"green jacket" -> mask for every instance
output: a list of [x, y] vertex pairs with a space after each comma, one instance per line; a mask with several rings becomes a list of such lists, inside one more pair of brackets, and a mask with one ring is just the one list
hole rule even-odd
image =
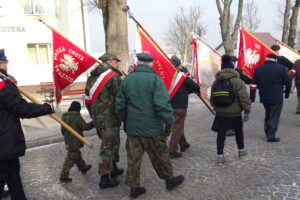
[[91, 88], [99, 76], [108, 69], [114, 70], [117, 74], [112, 77], [105, 85], [93, 104], [85, 104], [88, 110], [90, 115], [94, 122], [97, 129], [104, 128], [109, 128], [120, 127], [121, 121], [116, 117], [114, 112], [115, 108], [115, 98], [119, 87], [121, 83], [120, 72], [116, 69], [105, 63], [102, 63], [95, 68], [90, 74], [87, 81], [85, 90], [85, 94], [88, 95]]
[[[93, 122], [86, 123], [79, 112], [74, 111], [70, 111], [62, 114], [62, 120], [76, 131], [82, 136], [83, 136], [83, 131], [87, 131], [92, 129], [94, 126]], [[75, 136], [62, 126], [61, 129], [62, 134], [63, 134], [66, 146], [66, 148], [70, 151], [74, 151], [78, 150], [83, 147], [83, 143], [78, 139]]]
[[251, 102], [250, 97], [247, 91], [245, 83], [239, 78], [239, 73], [232, 69], [223, 69], [216, 74], [216, 79], [218, 80], [230, 78], [231, 84], [232, 82], [233, 89], [237, 96], [234, 103], [226, 107], [220, 107], [214, 106], [214, 110], [216, 111], [216, 115], [219, 116], [233, 116], [231, 117], [237, 116], [241, 116], [241, 112], [244, 110], [245, 113], [250, 113], [251, 106]]
[[145, 65], [138, 65], [135, 71], [127, 76], [122, 82], [116, 98], [116, 113], [123, 122], [126, 127], [126, 132], [128, 136], [136, 136], [153, 137], [163, 135], [164, 129], [164, 124], [169, 125], [173, 124], [175, 120], [173, 114], [173, 110], [170, 103], [170, 98], [162, 80], [158, 77], [153, 69]]

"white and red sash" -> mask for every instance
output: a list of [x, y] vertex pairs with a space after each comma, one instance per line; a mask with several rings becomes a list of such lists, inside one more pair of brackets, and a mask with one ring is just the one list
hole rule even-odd
[[169, 92], [169, 95], [171, 99], [172, 99], [172, 98], [178, 90], [179, 88], [180, 87], [187, 76], [188, 75], [182, 72], [179, 72], [174, 82], [174, 83], [171, 88]]
[[[6, 84], [6, 83], [1, 77], [0, 80], [0, 91]], [[11, 83], [15, 84], [14, 81], [9, 78], [5, 78], [8, 79]]]
[[110, 69], [108, 69], [99, 76], [94, 84], [91, 88], [89, 92], [89, 96], [85, 95], [85, 103], [89, 104], [93, 104], [95, 100], [98, 95], [102, 90], [105, 85], [108, 81], [109, 80], [117, 73]]

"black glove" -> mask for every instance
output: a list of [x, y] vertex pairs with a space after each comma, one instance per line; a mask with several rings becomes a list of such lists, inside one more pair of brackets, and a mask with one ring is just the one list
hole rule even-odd
[[288, 99], [290, 94], [291, 93], [287, 92], [285, 94], [285, 98]]
[[166, 137], [170, 136], [171, 132], [171, 124], [169, 124], [165, 125], [164, 137], [165, 136]]
[[55, 112], [52, 106], [48, 103], [44, 103], [43, 105], [47, 106], [47, 110], [48, 114], [51, 114], [55, 113]]

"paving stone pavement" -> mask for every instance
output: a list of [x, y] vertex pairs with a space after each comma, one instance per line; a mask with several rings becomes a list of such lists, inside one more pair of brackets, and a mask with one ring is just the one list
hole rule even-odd
[[[147, 192], [138, 199], [153, 200], [169, 199], [192, 200], [290, 200], [300, 199], [300, 116], [295, 114], [296, 96], [292, 94], [289, 100], [285, 101], [278, 132], [278, 136], [282, 138], [279, 143], [267, 143], [263, 131], [264, 110], [262, 104], [255, 102], [248, 122], [244, 125], [245, 144], [249, 151], [249, 155], [241, 160], [237, 156], [237, 149], [234, 137], [227, 137], [225, 146], [226, 164], [222, 166], [215, 166], [216, 152], [216, 134], [210, 130], [213, 117], [195, 96], [191, 97], [186, 122], [186, 136], [191, 145], [190, 149], [183, 153], [183, 157], [172, 160], [175, 175], [183, 174], [186, 178], [183, 185], [172, 191], [166, 191], [164, 181], [158, 178], [150, 163], [147, 155], [145, 155], [141, 169], [141, 185], [146, 187]], [[73, 179], [72, 183], [62, 184], [58, 180], [66, 153], [63, 142], [28, 149], [25, 157], [21, 158], [21, 170], [24, 188], [28, 198], [32, 200], [95, 200], [124, 200], [128, 199], [129, 189], [124, 183], [125, 179], [124, 175], [119, 178], [121, 184], [116, 188], [100, 190], [98, 186], [99, 178], [97, 171], [98, 153], [100, 141], [95, 135], [86, 138], [94, 144], [94, 149], [82, 148], [83, 158], [94, 167], [84, 176], [74, 166], [70, 175]], [[122, 131], [121, 136], [120, 161], [119, 166], [127, 169], [125, 144], [126, 136]]]

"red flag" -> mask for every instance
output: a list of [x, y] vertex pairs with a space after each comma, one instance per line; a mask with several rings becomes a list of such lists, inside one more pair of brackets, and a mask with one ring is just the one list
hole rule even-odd
[[143, 52], [148, 53], [154, 56], [153, 66], [153, 70], [157, 72], [157, 74], [163, 81], [166, 87], [166, 88], [169, 92], [171, 98], [172, 98], [171, 94], [175, 94], [179, 87], [182, 83], [181, 79], [186, 76], [181, 76], [181, 78], [177, 80], [179, 81], [174, 81], [177, 76], [178, 72], [166, 55], [162, 52], [148, 35], [149, 34], [145, 33], [143, 29], [138, 26], [137, 27], [137, 36], [136, 47], [137, 52]]
[[53, 65], [54, 67], [53, 72], [55, 88], [56, 103], [59, 103], [61, 100], [61, 91], [72, 83], [79, 76], [88, 69], [95, 64], [96, 61], [89, 55], [58, 33], [52, 29], [53, 39]]
[[237, 66], [242, 69], [242, 70], [248, 77], [252, 78], [254, 71], [258, 66], [263, 64], [264, 63], [266, 59], [266, 55], [271, 54], [276, 54], [269, 47], [264, 44], [243, 28], [240, 28], [239, 43], [238, 62]]

